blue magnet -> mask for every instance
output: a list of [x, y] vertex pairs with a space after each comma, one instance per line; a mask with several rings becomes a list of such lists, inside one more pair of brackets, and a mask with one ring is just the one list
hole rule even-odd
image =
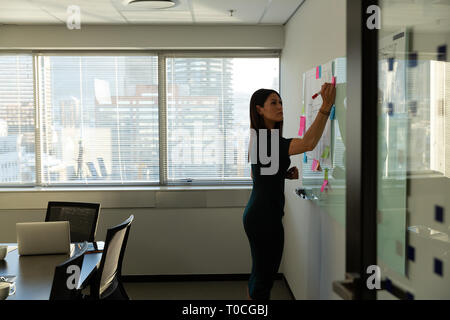
[[447, 45], [441, 45], [443, 46], [439, 46], [437, 50], [437, 60], [440, 61], [447, 61]]
[[389, 58], [388, 61], [388, 66], [389, 70], [388, 68], [389, 71], [393, 71], [394, 65], [394, 63], [395, 59], [393, 58]]
[[412, 246], [408, 246], [407, 249], [407, 258], [412, 261], [415, 261], [415, 248]]
[[389, 116], [393, 116], [394, 111], [394, 107], [393, 103], [388, 103], [388, 114]]
[[413, 52], [409, 54], [408, 61], [408, 65], [410, 68], [417, 67], [418, 63], [418, 54], [417, 52]]
[[444, 221], [444, 208], [438, 205], [435, 205], [435, 220], [441, 223], [445, 222]]
[[439, 275], [442, 276], [443, 276], [443, 262], [440, 260], [436, 258], [434, 258], [434, 272]]

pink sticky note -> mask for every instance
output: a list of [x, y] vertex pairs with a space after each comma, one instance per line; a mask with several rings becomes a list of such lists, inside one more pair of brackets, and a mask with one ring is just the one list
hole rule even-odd
[[332, 82], [333, 86], [336, 86], [336, 77], [333, 76], [332, 78]]
[[320, 77], [320, 70], [318, 65], [316, 68], [316, 79], [319, 79]]
[[321, 192], [324, 192], [325, 187], [328, 183], [328, 180], [324, 180], [323, 184], [321, 188]]
[[316, 170], [317, 165], [317, 161], [318, 160], [314, 159], [312, 165], [311, 170], [314, 171]]
[[300, 119], [300, 128], [298, 134], [299, 136], [303, 136], [303, 135], [305, 128], [306, 122], [306, 118], [305, 116], [301, 116]]

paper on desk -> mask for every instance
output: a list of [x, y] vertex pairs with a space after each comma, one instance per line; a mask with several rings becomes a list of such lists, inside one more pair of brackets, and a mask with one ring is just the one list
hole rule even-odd
[[7, 253], [9, 253], [17, 249], [17, 246], [8, 246], [7, 251]]

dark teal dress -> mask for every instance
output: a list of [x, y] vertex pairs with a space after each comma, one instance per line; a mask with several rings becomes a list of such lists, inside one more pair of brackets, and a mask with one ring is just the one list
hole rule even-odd
[[[284, 243], [284, 229], [282, 223], [282, 218], [284, 215], [284, 207], [285, 201], [284, 192], [285, 176], [291, 162], [288, 151], [291, 140], [279, 137], [279, 167], [278, 172], [274, 175], [260, 175], [260, 168], [270, 166], [270, 164], [266, 165], [262, 165], [259, 160], [257, 164], [252, 164], [253, 182], [253, 188], [247, 205], [243, 215], [243, 222], [245, 231], [249, 240], [252, 259], [252, 268], [248, 286], [250, 297], [256, 300], [266, 300], [270, 298], [270, 292], [281, 262]], [[268, 133], [268, 150], [270, 150], [270, 138]]]

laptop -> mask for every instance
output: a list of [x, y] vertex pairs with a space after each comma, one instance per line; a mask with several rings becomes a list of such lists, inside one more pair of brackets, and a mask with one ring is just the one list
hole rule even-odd
[[16, 223], [16, 230], [19, 255], [34, 255], [57, 254], [70, 254], [73, 249], [70, 243], [70, 226], [68, 221], [58, 221], [56, 222], [43, 222], [21, 223]]

